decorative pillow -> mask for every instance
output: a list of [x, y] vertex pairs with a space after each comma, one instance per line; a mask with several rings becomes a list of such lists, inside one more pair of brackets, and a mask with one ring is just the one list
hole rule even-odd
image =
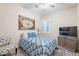
[[9, 44], [9, 39], [6, 37], [1, 37], [0, 40], [0, 47], [5, 45]]
[[28, 36], [29, 38], [32, 37], [36, 37], [37, 36], [37, 32], [28, 32]]

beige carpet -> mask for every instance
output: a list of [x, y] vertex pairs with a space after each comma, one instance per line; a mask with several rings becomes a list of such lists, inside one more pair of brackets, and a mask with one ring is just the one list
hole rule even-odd
[[79, 52], [77, 52], [75, 53], [68, 50], [64, 48], [60, 47], [59, 48], [55, 50], [54, 56], [79, 56]]
[[[52, 55], [53, 56], [79, 56], [79, 52], [75, 53], [68, 50], [64, 48], [60, 47], [57, 49], [56, 49]], [[17, 51], [17, 54], [14, 56], [28, 56], [28, 55], [23, 49], [19, 48]]]

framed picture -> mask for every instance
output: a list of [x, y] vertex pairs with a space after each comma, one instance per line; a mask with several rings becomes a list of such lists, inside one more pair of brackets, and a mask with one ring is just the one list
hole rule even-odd
[[21, 15], [18, 15], [18, 29], [21, 30], [35, 30], [35, 20]]

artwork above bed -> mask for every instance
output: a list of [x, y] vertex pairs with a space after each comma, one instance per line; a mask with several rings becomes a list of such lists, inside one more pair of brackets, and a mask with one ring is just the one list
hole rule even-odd
[[35, 30], [35, 20], [21, 15], [18, 15], [18, 29], [21, 30]]

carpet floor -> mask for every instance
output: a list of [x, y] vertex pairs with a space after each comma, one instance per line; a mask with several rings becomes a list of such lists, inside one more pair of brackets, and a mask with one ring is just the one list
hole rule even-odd
[[[60, 47], [57, 49], [56, 49], [52, 55], [53, 56], [79, 56], [79, 52], [75, 53], [70, 51], [64, 48]], [[14, 56], [28, 56], [28, 55], [23, 49], [19, 48], [18, 47], [17, 54]]]

